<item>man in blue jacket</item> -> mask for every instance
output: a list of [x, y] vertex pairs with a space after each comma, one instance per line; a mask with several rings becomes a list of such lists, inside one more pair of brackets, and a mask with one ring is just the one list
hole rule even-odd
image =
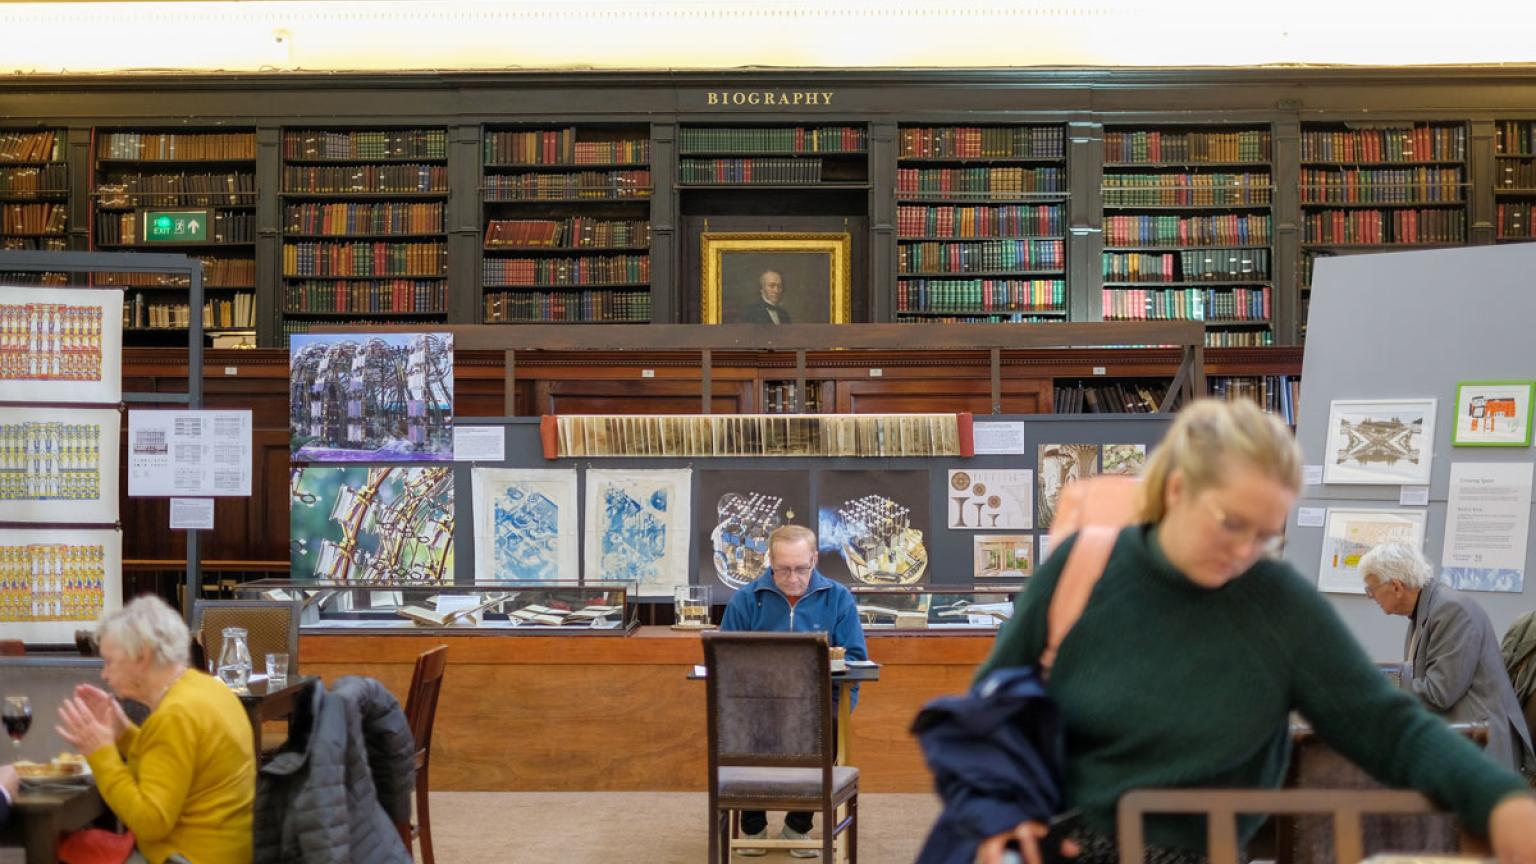
[[[862, 661], [868, 658], [863, 631], [853, 597], [848, 589], [816, 572], [818, 543], [815, 533], [801, 525], [785, 525], [774, 530], [769, 539], [769, 571], [735, 593], [728, 605], [721, 624], [721, 631], [826, 632], [830, 646], [845, 648], [845, 659]], [[813, 823], [813, 812], [789, 812], [780, 836], [785, 839], [806, 839]], [[747, 839], [767, 839], [766, 814], [762, 811], [742, 811], [741, 828]], [[810, 849], [794, 849], [789, 851], [794, 858], [816, 858], [820, 853]], [[766, 848], [738, 848], [739, 856], [765, 856]], [[858, 695], [856, 686], [851, 699], [856, 707]]]

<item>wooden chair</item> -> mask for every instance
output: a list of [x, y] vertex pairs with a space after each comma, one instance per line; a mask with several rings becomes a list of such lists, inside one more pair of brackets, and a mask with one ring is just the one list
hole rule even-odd
[[[828, 649], [825, 634], [713, 632], [702, 635], [707, 679], [707, 709], [710, 831], [709, 860], [718, 864], [729, 864], [731, 849], [746, 846], [774, 849], [819, 848], [824, 864], [832, 864], [837, 835], [846, 833], [847, 862], [856, 864], [858, 768], [833, 765], [836, 747]], [[742, 810], [819, 811], [823, 830], [820, 840], [736, 840], [734, 814]], [[839, 822], [836, 811], [846, 804], [847, 815]]]
[[194, 603], [192, 629], [201, 642], [206, 663], [216, 665], [221, 655], [224, 627], [245, 627], [252, 663], [252, 673], [265, 674], [264, 658], [267, 653], [287, 653], [289, 660], [288, 673], [291, 678], [297, 674], [299, 657], [299, 629], [301, 605], [296, 602], [257, 600], [199, 600]]
[[429, 774], [430, 752], [433, 725], [447, 660], [447, 645], [442, 645], [422, 653], [417, 659], [404, 711], [415, 742], [416, 789], [415, 793], [417, 824], [415, 830], [408, 824], [397, 825], [407, 849], [411, 848], [413, 836], [420, 838], [421, 858], [424, 864], [435, 864], [431, 836], [429, 798]]

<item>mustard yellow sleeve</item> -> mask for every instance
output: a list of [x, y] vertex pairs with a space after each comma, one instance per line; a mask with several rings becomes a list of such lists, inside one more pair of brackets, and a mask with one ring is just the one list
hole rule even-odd
[[131, 750], [140, 732], [140, 727], [136, 724], [130, 722], [126, 729], [121, 733], [116, 742], [118, 752], [125, 757]]
[[134, 735], [137, 778], [110, 745], [102, 747], [88, 757], [101, 796], [111, 810], [141, 842], [156, 842], [166, 837], [178, 822], [192, 781], [191, 767], [194, 763], [194, 737], [192, 720], [180, 706], [167, 705]]

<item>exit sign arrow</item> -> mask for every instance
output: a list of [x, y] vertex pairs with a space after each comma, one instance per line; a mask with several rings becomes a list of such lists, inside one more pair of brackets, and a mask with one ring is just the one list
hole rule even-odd
[[140, 223], [143, 227], [143, 239], [145, 243], [189, 244], [210, 242], [208, 227], [210, 219], [206, 209], [169, 211], [155, 210], [140, 211]]

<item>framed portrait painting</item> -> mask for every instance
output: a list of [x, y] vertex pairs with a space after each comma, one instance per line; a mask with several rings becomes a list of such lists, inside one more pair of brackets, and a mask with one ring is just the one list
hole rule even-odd
[[1458, 383], [1453, 441], [1453, 446], [1516, 447], [1530, 447], [1532, 442], [1533, 397], [1536, 393], [1536, 381], [1468, 381]]
[[737, 323], [786, 324], [795, 323], [846, 323], [851, 320], [851, 241], [849, 233], [774, 233], [706, 232], [701, 235], [701, 321], [706, 324]]

